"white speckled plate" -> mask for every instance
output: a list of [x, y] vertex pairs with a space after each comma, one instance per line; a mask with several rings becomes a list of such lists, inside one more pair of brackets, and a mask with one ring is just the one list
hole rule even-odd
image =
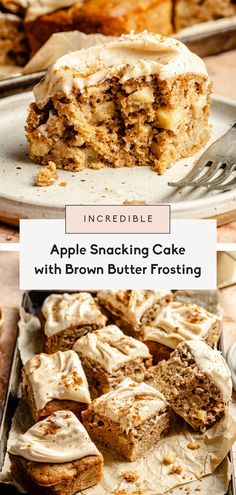
[[[113, 169], [105, 168], [101, 170], [87, 170], [77, 173], [59, 171], [59, 179], [53, 186], [40, 188], [33, 185], [33, 178], [40, 166], [36, 165], [30, 161], [27, 155], [27, 143], [24, 134], [24, 127], [28, 105], [32, 99], [32, 93], [28, 92], [4, 98], [0, 102], [0, 218], [13, 222], [20, 218], [62, 218], [64, 214], [64, 205], [69, 204], [122, 204], [126, 201], [144, 201], [149, 204], [172, 203], [173, 218], [200, 218], [225, 214], [236, 209], [236, 190], [222, 193], [208, 191], [204, 188], [198, 189], [186, 188], [177, 191], [167, 185], [168, 181], [184, 177], [194, 164], [201, 152], [193, 158], [182, 160], [178, 162], [161, 177], [147, 167]], [[215, 97], [212, 104], [212, 141], [224, 133], [236, 120], [236, 102]], [[66, 188], [59, 185], [60, 181], [66, 181]]]

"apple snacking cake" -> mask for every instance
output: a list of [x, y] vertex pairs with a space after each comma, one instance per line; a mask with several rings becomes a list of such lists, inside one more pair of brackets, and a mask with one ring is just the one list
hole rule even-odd
[[8, 13], [0, 13], [0, 64], [13, 65], [21, 66], [25, 65], [28, 60], [29, 56], [29, 52], [27, 40], [24, 31], [23, 23], [22, 19], [15, 15]]
[[94, 400], [86, 411], [82, 412], [82, 420], [85, 427], [94, 442], [113, 450], [120, 456], [132, 461], [142, 456], [152, 447], [167, 433], [169, 426], [169, 410], [165, 399], [162, 394], [153, 387], [143, 383], [136, 383], [127, 377], [112, 391]]
[[204, 339], [206, 343], [212, 347], [217, 344], [221, 329], [221, 321], [220, 317], [195, 304], [177, 302], [173, 302], [161, 308], [153, 320], [146, 323], [142, 330], [142, 339], [148, 347], [153, 357], [154, 365], [164, 358], [168, 359], [173, 349], [175, 349], [180, 342], [196, 339]]
[[112, 321], [126, 333], [136, 338], [140, 338], [142, 330], [142, 326], [153, 320], [160, 310], [160, 308], [169, 303], [173, 298], [173, 294], [169, 291], [141, 290], [103, 290], [98, 292], [97, 296], [98, 302], [102, 309], [108, 317], [108, 319]]
[[232, 393], [232, 384], [230, 371], [225, 360], [219, 351], [208, 346], [204, 341], [198, 340], [193, 340], [181, 343], [171, 355], [169, 360], [160, 362], [157, 366], [150, 368], [146, 376], [147, 383], [157, 387], [162, 392], [171, 408], [189, 424], [194, 430], [203, 432], [217, 421], [224, 415], [226, 407]]
[[236, 16], [236, 5], [234, 0], [175, 0], [174, 5], [174, 18], [175, 30], [178, 31], [191, 25], [214, 20], [225, 17]]
[[26, 126], [26, 131], [31, 159], [44, 165], [51, 161], [59, 168], [71, 171], [78, 171], [85, 168], [151, 166], [153, 170], [161, 174], [179, 159], [192, 155], [206, 143], [209, 137], [209, 114], [211, 85], [203, 61], [179, 41], [150, 33], [144, 32], [140, 34], [123, 35], [117, 41], [70, 53], [60, 58], [48, 69], [45, 77], [34, 89], [35, 103], [31, 104]]
[[34, 425], [17, 439], [11, 446], [9, 450], [9, 454], [11, 463], [11, 472], [16, 481], [29, 493], [36, 495], [71, 495], [85, 489], [95, 485], [101, 481], [102, 475], [103, 460], [102, 456], [94, 444], [90, 439], [84, 427], [73, 413], [68, 411], [59, 411]]
[[45, 351], [50, 354], [60, 350], [64, 351], [72, 348], [77, 339], [89, 332], [105, 326], [107, 318], [103, 315], [91, 294], [86, 292], [80, 292], [69, 294], [52, 294], [45, 299], [42, 308], [42, 313], [43, 319], [42, 323], [46, 340], [45, 343]]
[[39, 421], [59, 410], [71, 410], [76, 416], [80, 417], [81, 411], [85, 409], [91, 401], [86, 377], [78, 355], [72, 349], [64, 352], [59, 351], [53, 354], [38, 354], [29, 359], [25, 364], [22, 370], [22, 383], [23, 395], [27, 402], [32, 416], [35, 422]]
[[115, 325], [110, 325], [104, 328], [88, 334], [82, 337], [75, 343], [73, 348], [79, 355], [89, 384], [89, 388], [93, 398], [97, 397], [112, 390], [117, 385], [127, 377], [132, 379], [137, 382], [143, 382], [146, 370], [152, 365], [152, 359], [147, 346], [143, 343], [131, 337], [127, 336]]

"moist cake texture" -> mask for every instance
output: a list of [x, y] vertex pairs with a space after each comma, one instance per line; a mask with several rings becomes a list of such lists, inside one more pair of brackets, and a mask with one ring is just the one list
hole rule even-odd
[[39, 495], [72, 495], [77, 492], [85, 489], [98, 483], [102, 477], [103, 458], [89, 437], [83, 426], [73, 413], [68, 411], [58, 411], [42, 421], [38, 422], [22, 435], [10, 446], [9, 453], [11, 464], [11, 471], [14, 478], [27, 492]]
[[112, 391], [94, 400], [90, 405], [88, 410], [82, 413], [82, 420], [89, 434], [95, 443], [109, 448], [115, 451], [118, 455], [132, 461], [142, 456], [152, 447], [167, 433], [169, 425], [169, 412], [167, 404], [163, 395], [154, 388], [144, 383], [138, 384], [127, 378]]
[[179, 416], [181, 416], [194, 430], [203, 432], [217, 421], [224, 415], [226, 407], [232, 393], [232, 385], [230, 371], [221, 353], [215, 349], [208, 346], [204, 341], [198, 340], [192, 340], [187, 342], [181, 343], [171, 355], [169, 361], [161, 361], [157, 366], [152, 368], [147, 372], [146, 381], [156, 387], [162, 392], [169, 404]]
[[142, 330], [143, 334], [143, 341], [147, 344], [154, 359], [154, 364], [159, 361], [159, 351], [164, 345], [169, 353], [176, 348], [178, 343], [194, 339], [204, 339], [206, 343], [212, 347], [216, 344], [219, 338], [221, 327], [221, 320], [218, 316], [195, 304], [189, 304], [178, 302], [172, 302], [161, 309], [153, 320], [145, 325]]
[[149, 166], [158, 173], [162, 173], [179, 159], [192, 155], [206, 143], [209, 137], [209, 127], [208, 123], [211, 85], [203, 61], [189, 50], [180, 41], [144, 32], [140, 34], [124, 35], [117, 41], [67, 54], [49, 68], [44, 79], [34, 89], [35, 103], [31, 104], [26, 126], [26, 133], [32, 160], [45, 165], [51, 160], [60, 168], [71, 171], [78, 171], [85, 168]]
[[152, 365], [152, 359], [147, 346], [141, 342], [131, 337], [127, 336], [115, 325], [110, 325], [104, 328], [88, 334], [78, 340], [75, 344], [73, 348], [79, 355], [85, 372], [86, 373], [91, 393], [94, 398], [110, 391], [117, 385], [127, 377], [131, 377], [134, 381], [141, 382], [144, 380], [146, 369]]
[[107, 318], [103, 315], [91, 294], [84, 292], [69, 294], [52, 294], [45, 299], [42, 308], [42, 313], [45, 321], [43, 322], [45, 337], [46, 335], [45, 349], [47, 353], [52, 353], [58, 350], [64, 351], [72, 348], [77, 339], [89, 332], [105, 326]]
[[22, 370], [23, 382], [23, 394], [28, 403], [33, 418], [36, 422], [48, 416], [53, 412], [60, 410], [71, 410], [78, 416], [80, 416], [81, 411], [85, 409], [91, 401], [86, 377], [78, 355], [72, 349], [64, 352], [59, 351], [50, 355], [42, 353], [34, 356], [27, 361]]
[[103, 311], [105, 311], [109, 319], [115, 322], [125, 333], [138, 338], [141, 336], [141, 330], [143, 325], [146, 325], [153, 320], [160, 310], [161, 307], [169, 303], [173, 298], [173, 294], [169, 291], [141, 290], [104, 290], [97, 293], [98, 301]]

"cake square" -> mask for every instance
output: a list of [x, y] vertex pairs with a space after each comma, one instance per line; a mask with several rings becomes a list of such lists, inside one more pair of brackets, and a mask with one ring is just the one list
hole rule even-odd
[[143, 334], [143, 340], [148, 347], [153, 357], [154, 364], [163, 359], [168, 359], [172, 350], [176, 348], [179, 343], [189, 340], [197, 339], [201, 339], [205, 340], [207, 344], [213, 347], [217, 344], [221, 329], [222, 322], [220, 317], [195, 304], [177, 302], [173, 302], [161, 308], [153, 320], [146, 323], [142, 330]]
[[108, 318], [115, 322], [124, 332], [134, 337], [139, 338], [141, 337], [142, 326], [154, 318], [162, 306], [164, 306], [173, 299], [173, 294], [169, 291], [141, 290], [121, 290], [117, 291], [113, 290], [104, 290], [97, 293], [98, 301], [103, 310], [107, 314]]
[[95, 443], [113, 450], [119, 455], [130, 461], [134, 461], [145, 454], [152, 447], [167, 433], [169, 426], [169, 410], [165, 399], [161, 393], [151, 386], [144, 383], [138, 384], [127, 378], [112, 391], [94, 400], [86, 411], [82, 412], [82, 421], [89, 434]]
[[176, 0], [174, 3], [174, 20], [175, 30], [178, 31], [194, 24], [215, 20], [220, 18], [233, 16], [236, 15], [236, 6], [234, 1], [230, 0], [204, 0], [203, 2], [199, 0]]
[[40, 9], [38, 5], [31, 4], [27, 12], [25, 24], [29, 39], [31, 48], [31, 53], [34, 54], [47, 40], [53, 33], [57, 32], [77, 30], [88, 34], [95, 33], [100, 33], [110, 36], [118, 36], [131, 31], [140, 32], [145, 29], [150, 31], [167, 35], [173, 33], [172, 18], [172, 0], [138, 0], [134, 3], [127, 0], [114, 0], [110, 2], [107, 0], [87, 0], [74, 3], [74, 0], [67, 0], [66, 5], [62, 5], [60, 9], [53, 8], [49, 3]]
[[29, 359], [25, 364], [22, 370], [23, 384], [22, 382], [23, 395], [27, 402], [32, 416], [36, 422], [41, 420], [59, 410], [68, 410], [73, 412], [76, 416], [80, 417], [81, 411], [85, 409], [91, 401], [86, 377], [78, 355], [72, 349], [64, 352], [59, 351], [53, 354], [38, 354]]
[[60, 58], [48, 68], [46, 75], [34, 89], [35, 103], [31, 104], [26, 126], [26, 135], [29, 142], [29, 152], [33, 161], [45, 165], [52, 161], [60, 168], [70, 171], [79, 171], [85, 168], [99, 169], [103, 167], [117, 168], [122, 167], [148, 166], [161, 175], [178, 160], [194, 155], [208, 140], [210, 135], [209, 117], [211, 84], [203, 61], [178, 40], [146, 32], [137, 34], [124, 35], [112, 42], [70, 53]]
[[93, 397], [95, 398], [112, 390], [122, 381], [127, 377], [132, 379], [137, 382], [143, 382], [146, 370], [152, 363], [152, 359], [147, 346], [141, 342], [131, 337], [127, 336], [115, 325], [110, 325], [104, 328], [88, 334], [83, 337], [76, 342], [73, 348], [79, 355], [89, 384], [89, 388]]
[[73, 413], [68, 411], [58, 411], [45, 419], [35, 424], [27, 431], [23, 434], [10, 446], [9, 453], [11, 464], [11, 471], [14, 478], [27, 492], [37, 495], [70, 495], [95, 485], [101, 481], [102, 475], [103, 459], [100, 453], [89, 437], [83, 426]]
[[145, 381], [154, 386], [162, 392], [171, 408], [189, 424], [194, 430], [203, 432], [217, 421], [224, 415], [226, 407], [232, 393], [232, 384], [230, 371], [222, 355], [219, 351], [208, 346], [204, 341], [198, 340], [192, 340], [181, 343], [171, 355], [169, 360], [162, 361], [148, 371]]
[[22, 19], [15, 15], [8, 13], [0, 13], [0, 64], [21, 66], [25, 65], [28, 60], [29, 56], [29, 51], [25, 33]]
[[46, 339], [45, 344], [45, 352], [52, 353], [60, 350], [64, 351], [72, 348], [77, 339], [89, 332], [105, 326], [107, 318], [103, 315], [91, 294], [86, 292], [80, 292], [78, 293], [52, 294], [45, 299], [42, 308], [43, 322], [42, 322]]

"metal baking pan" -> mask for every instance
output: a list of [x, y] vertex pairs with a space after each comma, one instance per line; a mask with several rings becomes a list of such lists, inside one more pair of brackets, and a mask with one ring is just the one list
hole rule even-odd
[[[21, 377], [20, 373], [21, 363], [18, 349], [16, 344], [12, 358], [11, 369], [9, 377], [7, 391], [3, 408], [0, 415], [0, 471], [1, 471], [5, 456], [7, 447], [7, 440], [11, 424], [11, 420], [13, 416], [20, 397], [20, 381]], [[43, 302], [46, 297], [52, 293], [52, 291], [28, 291], [23, 294], [22, 305], [25, 311], [38, 316]], [[232, 464], [232, 474], [227, 495], [236, 495], [235, 473], [234, 472], [232, 451], [230, 451], [229, 458]], [[19, 493], [13, 486], [2, 483], [0, 483], [0, 493], [4, 493], [4, 495], [18, 495]], [[224, 355], [223, 340], [222, 335], [219, 342], [219, 349]], [[178, 300], [181, 300], [183, 293], [183, 298], [184, 300], [188, 291], [179, 291], [180, 293]], [[197, 293], [202, 292], [202, 297], [204, 297], [204, 293], [209, 291], [196, 291]], [[189, 291], [192, 293], [195, 291]]]

